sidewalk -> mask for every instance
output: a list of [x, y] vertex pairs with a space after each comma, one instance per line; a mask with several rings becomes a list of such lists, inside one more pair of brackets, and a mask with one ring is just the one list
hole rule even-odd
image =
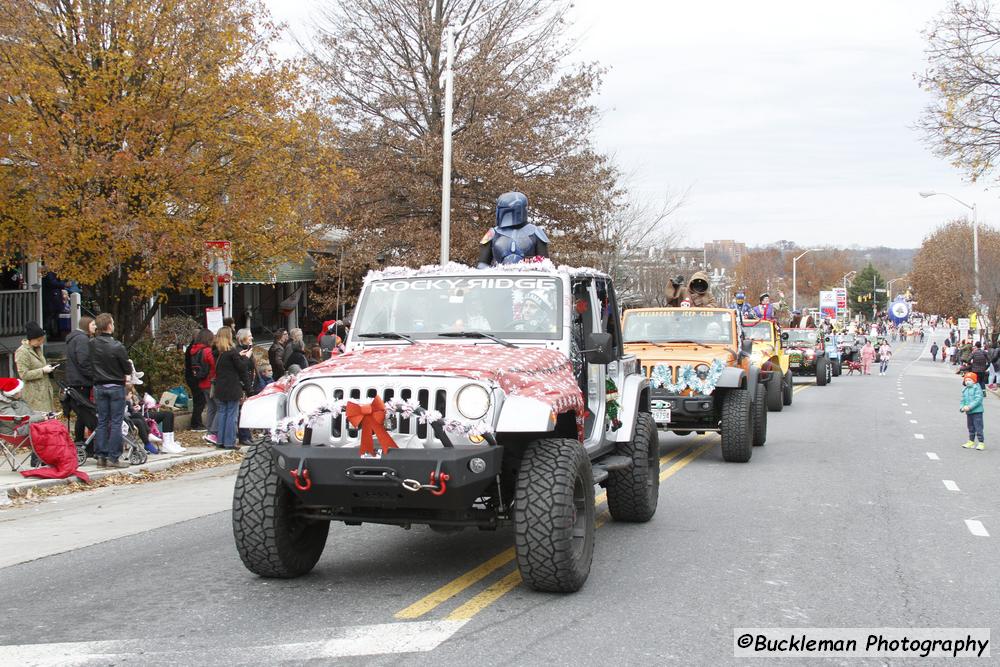
[[[110, 476], [122, 474], [138, 475], [145, 471], [152, 472], [163, 471], [178, 465], [194, 461], [205, 460], [222, 457], [232, 453], [203, 443], [197, 445], [185, 444], [198, 442], [200, 434], [187, 431], [179, 434], [178, 443], [187, 448], [185, 452], [178, 454], [150, 454], [145, 464], [122, 469], [98, 468], [94, 459], [88, 458], [81, 470], [90, 476], [91, 481], [97, 481]], [[22, 496], [31, 489], [39, 489], [68, 484], [78, 484], [83, 490], [88, 486], [73, 476], [66, 479], [53, 479], [25, 478], [18, 472], [13, 472], [5, 465], [0, 472], [0, 507], [9, 504], [12, 498]], [[29, 465], [21, 469], [30, 469]]]

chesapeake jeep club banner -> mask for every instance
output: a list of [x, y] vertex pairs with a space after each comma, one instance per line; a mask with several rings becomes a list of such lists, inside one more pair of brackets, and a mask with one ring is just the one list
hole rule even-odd
[[837, 295], [835, 291], [821, 291], [819, 297], [820, 309], [822, 317], [832, 319], [836, 317], [837, 309]]

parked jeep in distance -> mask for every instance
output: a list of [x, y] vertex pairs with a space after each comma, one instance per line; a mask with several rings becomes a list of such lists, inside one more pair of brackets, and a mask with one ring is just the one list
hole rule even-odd
[[640, 372], [637, 359], [624, 351], [612, 278], [592, 270], [558, 269], [546, 261], [479, 270], [458, 265], [378, 271], [366, 277], [344, 354], [283, 379], [243, 404], [241, 427], [269, 430], [273, 437], [249, 450], [239, 470], [234, 494], [233, 525], [237, 550], [246, 568], [262, 576], [289, 578], [310, 572], [324, 550], [330, 522], [425, 525], [442, 532], [513, 525], [517, 563], [524, 581], [534, 589], [565, 592], [579, 590], [589, 575], [594, 546], [596, 484], [606, 487], [609, 513], [617, 520], [645, 523], [656, 513], [659, 485], [658, 433], [650, 409], [649, 382]]
[[719, 431], [723, 457], [726, 461], [745, 462], [751, 459], [753, 445], [763, 445], [766, 440], [767, 418], [765, 374], [751, 361], [751, 340], [743, 340], [736, 312], [721, 308], [683, 308], [650, 308], [627, 310], [624, 315], [624, 336], [626, 353], [638, 355], [645, 375], [650, 379], [652, 416], [659, 427], [683, 435], [693, 432]]

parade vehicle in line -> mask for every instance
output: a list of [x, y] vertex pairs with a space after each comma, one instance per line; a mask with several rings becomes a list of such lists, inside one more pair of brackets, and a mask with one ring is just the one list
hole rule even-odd
[[645, 523], [656, 513], [659, 487], [658, 433], [650, 411], [648, 380], [640, 373], [637, 359], [624, 351], [612, 278], [595, 270], [558, 268], [546, 261], [477, 270], [459, 265], [378, 271], [366, 277], [344, 354], [280, 380], [243, 404], [240, 426], [268, 430], [272, 437], [249, 450], [239, 471], [234, 494], [233, 525], [238, 552], [247, 569], [266, 577], [295, 577], [311, 571], [323, 552], [331, 520], [349, 524], [427, 525], [443, 533], [471, 527], [488, 530], [513, 525], [517, 563], [524, 581], [538, 590], [569, 592], [581, 588], [589, 574], [594, 547], [596, 483], [606, 488], [609, 513], [617, 520]]
[[765, 319], [761, 320], [743, 318], [743, 335], [753, 342], [753, 351], [751, 359], [765, 374], [767, 405], [769, 411], [781, 411], [784, 406], [791, 406], [793, 399], [793, 379], [790, 367], [790, 359], [782, 344], [779, 327], [775, 321]]
[[795, 376], [815, 376], [817, 386], [824, 386], [832, 380], [833, 374], [833, 364], [827, 353], [826, 345], [829, 341], [829, 336], [815, 328], [789, 328], [783, 330], [781, 335], [782, 343], [789, 356], [791, 372]]
[[722, 456], [726, 461], [745, 462], [751, 460], [752, 446], [765, 444], [767, 427], [766, 383], [770, 375], [751, 362], [752, 342], [742, 336], [736, 312], [728, 308], [648, 308], [627, 310], [624, 315], [625, 352], [639, 356], [645, 376], [650, 378], [652, 415], [658, 427], [683, 435], [695, 432], [720, 432]]
[[860, 361], [860, 352], [862, 346], [857, 335], [848, 333], [842, 333], [835, 336], [836, 343], [839, 350], [841, 364], [845, 364], [849, 362], [856, 362]]

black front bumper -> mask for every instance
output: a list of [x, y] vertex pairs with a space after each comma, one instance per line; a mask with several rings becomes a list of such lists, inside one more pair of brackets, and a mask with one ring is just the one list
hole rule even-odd
[[[270, 448], [280, 476], [284, 483], [297, 494], [304, 505], [331, 507], [343, 511], [368, 508], [397, 509], [461, 510], [469, 508], [495, 480], [501, 469], [503, 446], [457, 446], [450, 448], [418, 449], [391, 449], [382, 458], [360, 458], [358, 447], [319, 447], [277, 443]], [[429, 488], [411, 492], [403, 487], [400, 480], [413, 480], [422, 484], [430, 484], [432, 473], [447, 474], [444, 493], [436, 495]], [[474, 459], [480, 459], [484, 465], [482, 472], [474, 472], [470, 466]], [[308, 482], [299, 469], [308, 472]]]
[[[670, 428], [679, 428], [691, 425], [714, 426], [718, 419], [716, 413], [716, 396], [681, 396], [657, 390], [653, 390], [650, 395], [651, 407], [655, 410], [658, 405], [666, 404], [671, 410], [671, 420], [666, 426]], [[664, 422], [658, 422], [661, 426]]]

